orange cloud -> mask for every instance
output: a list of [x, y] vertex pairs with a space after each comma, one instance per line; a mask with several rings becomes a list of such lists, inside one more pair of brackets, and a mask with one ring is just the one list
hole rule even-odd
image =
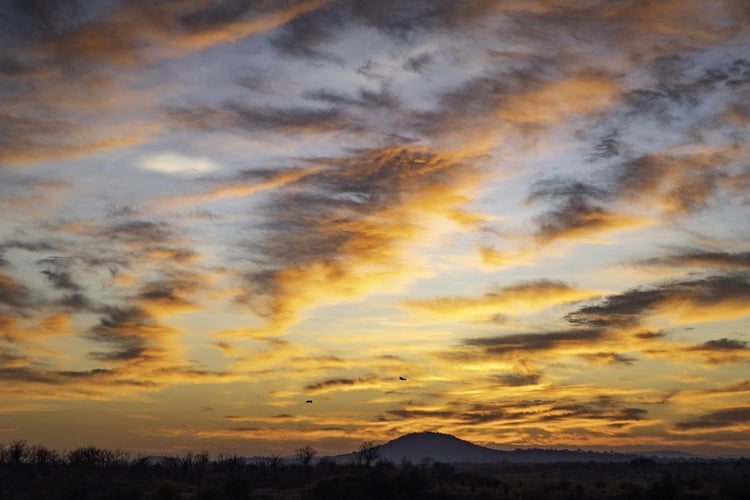
[[[478, 172], [471, 159], [429, 152], [421, 148], [395, 147], [361, 152], [361, 156], [330, 160], [331, 167], [300, 179], [299, 186], [292, 184], [278, 196], [279, 212], [268, 212], [281, 230], [268, 233], [267, 240], [260, 245], [269, 260], [268, 270], [254, 273], [248, 278], [249, 294], [243, 298], [278, 328], [289, 324], [301, 310], [310, 306], [356, 298], [370, 292], [397, 289], [419, 272], [419, 265], [410, 252], [410, 247], [418, 246], [423, 239], [431, 237], [430, 225], [451, 218], [456, 208], [466, 202], [469, 189], [479, 181]], [[298, 187], [321, 192], [320, 196], [307, 197]]]
[[540, 280], [501, 288], [486, 293], [480, 298], [454, 297], [447, 297], [419, 300], [411, 300], [402, 302], [403, 306], [416, 311], [423, 311], [434, 317], [471, 321], [485, 319], [498, 314], [516, 316], [520, 314], [546, 309], [552, 306], [599, 296], [598, 292], [587, 290], [579, 289], [558, 281]]

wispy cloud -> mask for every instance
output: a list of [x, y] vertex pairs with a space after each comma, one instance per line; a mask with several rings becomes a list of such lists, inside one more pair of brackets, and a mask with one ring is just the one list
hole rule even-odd
[[637, 325], [646, 317], [657, 314], [664, 315], [678, 322], [693, 321], [709, 321], [715, 318], [725, 319], [744, 316], [748, 314], [750, 284], [746, 275], [742, 273], [715, 275], [703, 278], [669, 281], [654, 286], [631, 290], [605, 298], [600, 304], [584, 306], [565, 317], [571, 324], [595, 327], [625, 327]]
[[750, 418], [750, 407], [739, 406], [739, 407], [721, 409], [716, 411], [709, 412], [690, 420], [680, 421], [675, 424], [675, 430], [689, 432], [703, 432], [712, 431], [718, 429], [725, 429], [737, 431], [747, 430], [747, 423]]
[[583, 290], [559, 281], [547, 280], [541, 280], [494, 289], [477, 298], [465, 297], [445, 297], [429, 299], [404, 301], [403, 306], [416, 311], [424, 311], [435, 317], [439, 317], [470, 320], [478, 320], [490, 318], [499, 315], [517, 315], [523, 312], [539, 311], [554, 306], [598, 296], [597, 291]]
[[248, 250], [263, 266], [260, 271], [252, 271], [247, 276], [248, 293], [243, 299], [278, 325], [286, 324], [303, 308], [325, 301], [326, 295], [343, 299], [360, 295], [400, 281], [399, 276], [405, 268], [413, 264], [405, 250], [407, 245], [430, 233], [421, 221], [450, 217], [451, 211], [465, 200], [461, 193], [478, 180], [472, 159], [438, 154], [418, 147], [394, 147], [360, 151], [355, 156], [315, 161], [319, 165], [328, 165], [319, 172], [304, 177], [274, 197], [266, 209], [266, 235], [261, 242], [248, 245]]

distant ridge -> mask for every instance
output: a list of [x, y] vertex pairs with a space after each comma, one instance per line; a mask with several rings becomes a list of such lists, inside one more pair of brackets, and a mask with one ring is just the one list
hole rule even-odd
[[[530, 449], [517, 449], [510, 451], [497, 450], [478, 445], [447, 434], [432, 432], [420, 432], [403, 435], [378, 447], [379, 456], [395, 463], [406, 461], [417, 463], [427, 459], [447, 463], [496, 463], [500, 462], [517, 463], [594, 462], [622, 462], [629, 461], [644, 454], [630, 454], [597, 452], [580, 450]], [[337, 462], [342, 463], [356, 461], [356, 452], [334, 457]]]

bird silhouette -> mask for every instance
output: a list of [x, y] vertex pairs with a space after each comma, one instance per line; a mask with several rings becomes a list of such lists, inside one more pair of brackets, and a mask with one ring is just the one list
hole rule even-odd
[[407, 378], [402, 376], [401, 377], [400, 375], [399, 380], [403, 381], [407, 380]]
[[314, 401], [310, 400], [306, 400], [307, 405], [308, 404], [310, 404]]

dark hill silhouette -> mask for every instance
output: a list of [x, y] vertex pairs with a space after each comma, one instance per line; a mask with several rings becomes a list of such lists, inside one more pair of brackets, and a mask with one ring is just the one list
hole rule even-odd
[[429, 432], [422, 432], [404, 435], [381, 446], [378, 451], [381, 457], [397, 463], [406, 460], [416, 463], [428, 458], [439, 462], [452, 463], [467, 462], [476, 463], [489, 463], [503, 460], [505, 452], [495, 450], [477, 445], [448, 434]]
[[[609, 453], [580, 450], [530, 449], [517, 449], [510, 451], [497, 450], [474, 444], [451, 435], [433, 432], [420, 432], [402, 436], [379, 446], [379, 457], [399, 464], [405, 460], [414, 463], [418, 463], [426, 459], [447, 463], [497, 463], [501, 462], [518, 463], [594, 462], [623, 462], [632, 460], [638, 456], [634, 454]], [[338, 463], [355, 462], [357, 458], [356, 452], [334, 457]]]

